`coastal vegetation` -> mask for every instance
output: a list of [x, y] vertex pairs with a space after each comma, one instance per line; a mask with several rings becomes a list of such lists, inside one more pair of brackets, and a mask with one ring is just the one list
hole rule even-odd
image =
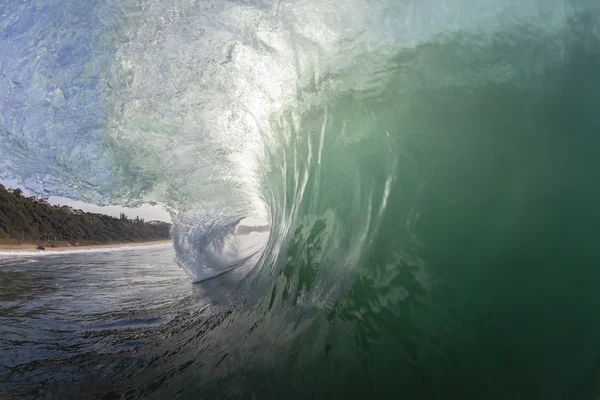
[[32, 242], [49, 243], [92, 244], [126, 242], [136, 242], [165, 239], [169, 238], [170, 232], [170, 224], [158, 221], [146, 222], [138, 217], [130, 220], [124, 213], [118, 218], [101, 214], [88, 213], [65, 206], [55, 206], [34, 197], [25, 197], [20, 190], [8, 190], [0, 184], [0, 243], [23, 243]]

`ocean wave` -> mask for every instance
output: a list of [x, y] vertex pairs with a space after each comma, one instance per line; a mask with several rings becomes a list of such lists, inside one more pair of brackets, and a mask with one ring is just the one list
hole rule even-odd
[[[590, 261], [595, 260], [596, 182], [600, 51], [600, 6], [594, 1], [314, 1], [111, 1], [64, 5], [48, 0], [42, 6], [12, 1], [3, 6], [1, 75], [0, 174], [22, 180], [28, 188], [103, 204], [157, 202], [173, 212], [176, 257], [194, 283], [220, 275], [219, 284], [229, 283], [222, 312], [202, 335], [185, 334], [189, 358], [175, 354], [154, 365], [156, 378], [171, 376], [183, 383], [152, 389], [167, 397], [182, 387], [218, 397], [333, 397], [345, 394], [404, 393], [410, 398], [485, 397], [567, 398], [571, 390], [590, 393], [593, 379], [573, 376], [577, 364], [594, 377], [592, 356], [565, 357], [552, 368], [545, 362], [544, 349], [570, 348], [563, 353], [581, 353], [578, 343], [595, 343], [590, 330], [565, 331], [554, 321], [569, 321], [564, 304], [596, 304]], [[271, 230], [249, 247], [235, 231], [244, 217], [260, 217]], [[238, 273], [221, 275], [236, 265]]]

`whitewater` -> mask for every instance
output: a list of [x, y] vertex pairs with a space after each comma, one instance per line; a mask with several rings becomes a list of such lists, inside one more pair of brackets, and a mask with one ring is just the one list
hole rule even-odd
[[[87, 2], [79, 0], [3, 1], [0, 5], [0, 178], [20, 181], [32, 193], [67, 197], [101, 205], [159, 204], [173, 215], [173, 254], [158, 258], [168, 273], [180, 272], [187, 279], [161, 282], [179, 295], [163, 312], [183, 323], [147, 332], [149, 339], [127, 355], [126, 375], [117, 366], [92, 385], [94, 396], [212, 398], [360, 398], [372, 395], [412, 399], [596, 399], [600, 394], [600, 276], [598, 266], [600, 105], [600, 3], [595, 0], [106, 0]], [[3, 374], [5, 393], [27, 387], [26, 375]], [[142, 254], [118, 262], [122, 267], [154, 264]], [[98, 254], [88, 260], [90, 268], [102, 268], [110, 254]], [[140, 309], [155, 304], [151, 296], [135, 289]], [[95, 365], [90, 342], [84, 342], [85, 365]], [[76, 374], [67, 379], [75, 392], [84, 378]], [[120, 349], [108, 356], [111, 365], [120, 365]], [[257, 229], [251, 233], [242, 222], [249, 217]], [[62, 385], [61, 376], [46, 372], [51, 382]], [[132, 326], [134, 334], [144, 335], [144, 327]]]

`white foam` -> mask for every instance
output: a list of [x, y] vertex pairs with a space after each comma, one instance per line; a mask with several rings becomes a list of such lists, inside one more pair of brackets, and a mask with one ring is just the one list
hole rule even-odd
[[0, 261], [11, 259], [18, 259], [24, 257], [38, 257], [59, 256], [63, 256], [79, 254], [96, 253], [106, 253], [124, 251], [137, 250], [152, 249], [164, 247], [171, 247], [171, 243], [162, 243], [157, 244], [138, 246], [133, 245], [131, 246], [109, 247], [86, 249], [78, 249], [54, 251], [49, 250], [43, 251], [33, 251], [11, 252], [0, 252]]

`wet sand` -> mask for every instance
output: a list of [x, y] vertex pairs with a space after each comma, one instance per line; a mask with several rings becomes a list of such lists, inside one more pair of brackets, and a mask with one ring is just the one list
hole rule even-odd
[[114, 243], [102, 245], [70, 246], [55, 247], [45, 246], [46, 250], [37, 250], [35, 244], [9, 245], [4, 245], [0, 244], [0, 253], [21, 252], [36, 252], [53, 251], [51, 252], [60, 251], [87, 250], [96, 249], [103, 249], [127, 247], [133, 247], [146, 246], [171, 243], [171, 240], [160, 240], [156, 241], [135, 242], [123, 243]]

